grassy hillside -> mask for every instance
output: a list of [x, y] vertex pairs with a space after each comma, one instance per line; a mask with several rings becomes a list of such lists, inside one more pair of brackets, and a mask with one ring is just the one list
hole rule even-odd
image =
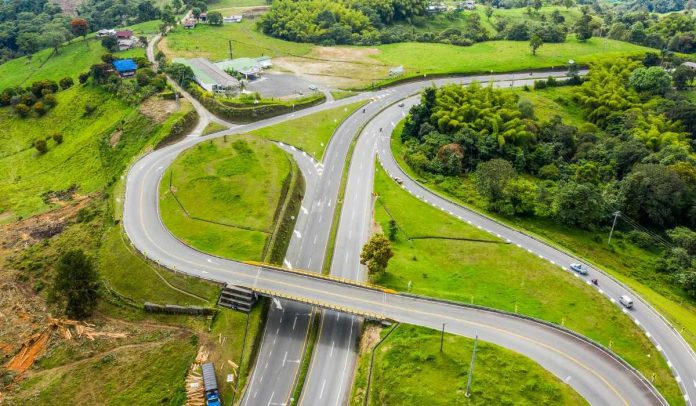
[[400, 188], [383, 170], [379, 169], [375, 178], [375, 193], [380, 196], [376, 208], [376, 219], [384, 230], [388, 230], [390, 219], [394, 219], [399, 227], [398, 239], [393, 243], [394, 255], [389, 264], [386, 275], [377, 283], [401, 291], [407, 291], [410, 283], [412, 292], [422, 295], [478, 304], [536, 317], [566, 326], [611, 348], [647, 376], [656, 373], [655, 385], [672, 401], [680, 398], [679, 390], [664, 360], [640, 329], [614, 305], [600, 296], [593, 288], [564, 270], [514, 245], [506, 243], [421, 201]]
[[[470, 398], [465, 397], [474, 340], [449, 334], [444, 335], [444, 353], [440, 353], [440, 332], [425, 328], [401, 324], [383, 343], [375, 353], [369, 405], [505, 405], [577, 405], [586, 404], [585, 400], [569, 386], [534, 362], [526, 357], [493, 344], [482, 342], [478, 343]], [[355, 384], [350, 401], [351, 406], [363, 406], [370, 352], [363, 352], [360, 356]], [[369, 328], [367, 334], [374, 334]]]
[[[291, 163], [285, 152], [268, 141], [250, 136], [234, 136], [209, 141], [198, 145], [180, 155], [165, 174], [160, 187], [160, 201], [162, 217], [165, 225], [176, 235], [187, 243], [203, 251], [230, 258], [242, 260], [262, 260], [265, 246], [272, 233], [276, 211], [284, 196], [284, 185], [290, 177]], [[179, 203], [185, 207], [191, 217], [186, 216]], [[171, 175], [172, 189], [168, 188]]]

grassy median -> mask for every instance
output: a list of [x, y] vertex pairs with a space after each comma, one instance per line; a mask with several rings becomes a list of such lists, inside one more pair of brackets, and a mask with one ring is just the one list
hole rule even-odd
[[[440, 350], [440, 331], [409, 325], [400, 325], [382, 344], [376, 351], [374, 360], [369, 405], [397, 404], [402, 405], [540, 405], [544, 404], [571, 405], [587, 404], [583, 398], [569, 386], [527, 357], [486, 342], [478, 342], [470, 398], [465, 397], [474, 340], [445, 333], [442, 354]], [[363, 406], [371, 351], [378, 332], [375, 327], [368, 327], [365, 335], [373, 338], [372, 346], [364, 341], [361, 350], [356, 380], [350, 402], [351, 406]], [[381, 334], [382, 338], [388, 330], [383, 330]]]

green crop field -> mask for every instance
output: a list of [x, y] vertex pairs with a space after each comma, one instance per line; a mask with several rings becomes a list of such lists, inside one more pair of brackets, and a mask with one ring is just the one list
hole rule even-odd
[[[440, 331], [409, 325], [400, 325], [383, 343], [377, 350], [374, 362], [369, 405], [495, 405], [509, 404], [520, 405], [576, 405], [587, 404], [582, 397], [569, 386], [530, 359], [526, 357], [493, 344], [478, 342], [470, 398], [465, 397], [473, 345], [472, 339], [446, 334], [444, 340], [443, 353], [440, 353]], [[350, 402], [352, 406], [363, 406], [370, 353], [362, 353], [359, 361], [356, 379]]]
[[251, 134], [271, 140], [283, 142], [301, 149], [308, 153], [317, 160], [321, 160], [325, 149], [334, 131], [341, 123], [346, 118], [366, 103], [365, 101], [359, 101], [348, 105], [315, 113], [304, 117], [286, 121], [278, 124], [253, 131]]
[[676, 401], [680, 398], [680, 392], [664, 360], [638, 327], [615, 306], [603, 298], [592, 288], [562, 269], [522, 249], [498, 239], [447, 214], [417, 199], [400, 188], [383, 170], [379, 169], [375, 178], [375, 192], [379, 197], [376, 207], [376, 218], [384, 230], [388, 229], [391, 214], [401, 229], [393, 246], [395, 255], [391, 260], [385, 276], [377, 283], [401, 291], [407, 291], [410, 282], [414, 293], [482, 305], [520, 313], [557, 323], [581, 333], [611, 348], [647, 376], [656, 373], [655, 384], [669, 400]]
[[[274, 217], [278, 206], [282, 201], [283, 184], [290, 175], [291, 166], [290, 159], [285, 152], [268, 141], [250, 136], [230, 136], [202, 143], [182, 153], [167, 171], [160, 186], [160, 204], [163, 221], [172, 232], [188, 244], [203, 251], [239, 260], [261, 260], [268, 239], [273, 231]], [[203, 220], [197, 220], [187, 217], [172, 194], [169, 187], [170, 175], [173, 192], [191, 216]]]

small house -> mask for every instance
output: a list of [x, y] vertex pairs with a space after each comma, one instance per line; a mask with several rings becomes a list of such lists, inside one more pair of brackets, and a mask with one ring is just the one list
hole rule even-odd
[[233, 16], [229, 16], [223, 17], [223, 22], [226, 23], [241, 23], [243, 18], [243, 16], [241, 15], [231, 15]]
[[199, 21], [202, 22], [207, 22], [208, 14], [207, 12], [201, 12], [198, 18]]
[[122, 51], [130, 49], [136, 46], [139, 42], [136, 38], [130, 38], [128, 39], [120, 39], [117, 41], [119, 50]]
[[130, 77], [134, 76], [138, 67], [136, 63], [131, 59], [123, 59], [121, 60], [115, 60], [113, 63], [114, 68], [118, 73], [122, 77]]
[[116, 38], [119, 39], [130, 39], [133, 35], [133, 31], [129, 30], [119, 30], [121, 31], [116, 31]]
[[270, 56], [262, 56], [257, 58], [256, 57], [257, 64], [263, 69], [268, 69], [272, 67], [273, 66], [272, 61]]
[[194, 19], [186, 19], [183, 24], [184, 28], [187, 29], [191, 29], [195, 28], [196, 24], [196, 20]]
[[688, 61], [689, 62], [686, 62], [682, 63], [682, 66], [684, 66], [692, 70], [695, 70], [696, 72], [696, 63]]
[[116, 31], [112, 29], [102, 29], [98, 31], [97, 30], [96, 36], [102, 38], [100, 37], [114, 36], [116, 35]]
[[427, 7], [427, 11], [430, 13], [439, 13], [446, 12], [447, 10], [447, 6], [443, 3], [432, 3]]

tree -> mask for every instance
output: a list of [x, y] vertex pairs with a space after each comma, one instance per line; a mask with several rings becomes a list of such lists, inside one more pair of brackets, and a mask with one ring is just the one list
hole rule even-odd
[[644, 223], [658, 227], [670, 226], [680, 219], [687, 204], [688, 188], [678, 174], [668, 167], [655, 164], [640, 164], [635, 166], [632, 172], [621, 181], [619, 193], [622, 211], [632, 218], [639, 219]]
[[563, 0], [563, 2], [564, 6], [568, 9], [574, 6], [575, 3], [574, 0]]
[[372, 276], [378, 276], [384, 273], [387, 267], [389, 259], [394, 256], [391, 249], [390, 242], [383, 234], [374, 234], [371, 238], [364, 246], [361, 253], [361, 264], [368, 266], [368, 273]]
[[46, 141], [42, 139], [38, 140], [36, 140], [34, 144], [35, 149], [41, 154], [42, 154], [46, 153], [48, 149]]
[[589, 14], [589, 11], [585, 8], [583, 8], [583, 14], [577, 22], [575, 26], [575, 32], [577, 40], [581, 42], [585, 42], [592, 37], [592, 28], [591, 26], [592, 18]]
[[201, 8], [197, 7], [193, 7], [191, 13], [192, 11], [192, 15], [197, 19], [199, 18], [202, 12]]
[[223, 18], [221, 13], [217, 11], [211, 11], [208, 15], [208, 22], [210, 25], [219, 26], [223, 25]]
[[41, 35], [47, 45], [53, 48], [55, 53], [58, 54], [59, 52], [59, 48], [69, 37], [69, 33], [65, 26], [61, 23], [57, 21], [46, 24], [43, 28]]
[[566, 225], [584, 228], [590, 228], [597, 224], [602, 217], [603, 207], [603, 202], [600, 191], [596, 186], [589, 184], [578, 184], [574, 182], [568, 182], [560, 187], [552, 204], [552, 212], [556, 219]]
[[112, 36], [107, 36], [102, 39], [101, 44], [101, 45], [105, 48], [110, 52], [116, 52], [118, 49], [118, 42], [116, 38]]
[[503, 190], [504, 198], [500, 206], [500, 212], [508, 216], [521, 215], [530, 215], [534, 213], [538, 191], [537, 186], [530, 181], [522, 178], [517, 178], [508, 182]]
[[680, 65], [673, 71], [672, 75], [672, 79], [677, 90], [685, 90], [693, 81], [696, 76], [696, 72], [690, 68], [684, 65]]
[[537, 34], [533, 34], [530, 39], [530, 46], [532, 53], [532, 55], [536, 55], [536, 53], [537, 49], [543, 45], [543, 41], [541, 37]]
[[60, 258], [57, 265], [57, 272], [54, 283], [53, 289], [54, 297], [65, 303], [65, 313], [70, 317], [78, 319], [82, 319], [90, 316], [96, 307], [98, 296], [98, 275], [92, 263], [82, 250], [75, 250], [64, 253]]
[[395, 241], [397, 237], [398, 230], [398, 226], [395, 220], [392, 217], [389, 222], [389, 240], [391, 241]]
[[685, 292], [691, 296], [692, 298], [696, 298], [696, 271], [692, 269], [681, 273], [677, 275], [676, 279], [677, 283], [681, 285]]
[[61, 88], [65, 90], [73, 86], [74, 83], [72, 78], [70, 77], [63, 77], [59, 82]]
[[58, 132], [52, 134], [52, 138], [56, 144], [61, 144], [63, 141], [63, 137], [62, 133]]
[[45, 105], [42, 101], [38, 101], [32, 106], [33, 108], [33, 110], [38, 114], [36, 115], [43, 116], [47, 111], [47, 109]]
[[36, 52], [40, 49], [42, 45], [42, 40], [38, 33], [32, 32], [24, 32], [19, 34], [16, 40], [16, 43], [20, 50], [26, 54], [28, 59], [31, 60], [32, 56]]
[[87, 21], [81, 18], [75, 18], [71, 19], [70, 25], [71, 33], [76, 37], [82, 36], [84, 41], [86, 40], [86, 36], [89, 32], [89, 26]]
[[667, 234], [674, 243], [678, 246], [688, 251], [689, 255], [696, 255], [696, 232], [686, 227], [680, 226], [668, 231], [667, 230]]
[[173, 27], [176, 23], [176, 18], [172, 12], [168, 10], [166, 10], [161, 14], [161, 19], [165, 25], [165, 26], [169, 27]]
[[494, 10], [490, 5], [486, 5], [485, 10], [485, 14], [487, 18], [487, 20], [491, 20], [490, 19], [493, 15], [494, 14]]
[[649, 68], [641, 67], [634, 70], [629, 77], [629, 85], [640, 92], [662, 95], [671, 89], [671, 79], [668, 73], [660, 67], [654, 66]]
[[475, 182], [477, 190], [480, 195], [484, 197], [493, 205], [504, 197], [503, 190], [507, 183], [516, 178], [517, 174], [515, 170], [509, 162], [503, 159], [495, 159], [481, 163], [477, 165]]

